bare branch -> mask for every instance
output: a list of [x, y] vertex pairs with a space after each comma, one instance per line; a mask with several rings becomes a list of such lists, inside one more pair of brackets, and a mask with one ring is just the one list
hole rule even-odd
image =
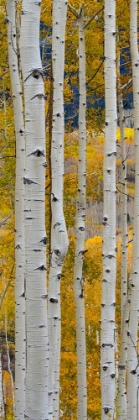
[[76, 18], [77, 20], [78, 18], [79, 17], [76, 9], [68, 3], [67, 5], [69, 8], [71, 12]]
[[128, 241], [128, 244], [133, 242], [133, 239], [132, 239]]
[[8, 289], [10, 285], [12, 279], [12, 275], [14, 267], [14, 263], [11, 269], [10, 276], [10, 278], [6, 286], [4, 291], [0, 300], [0, 310], [1, 310], [4, 299]]
[[97, 15], [104, 9], [104, 5], [101, 9], [98, 9], [100, 10], [96, 12], [95, 15], [92, 16], [88, 22], [84, 25], [84, 29], [86, 29], [92, 21], [93, 20], [94, 20]]
[[86, 86], [93, 80], [99, 71], [102, 66], [102, 65], [104, 61], [104, 57], [97, 69], [94, 74], [88, 81], [86, 84]]
[[9, 216], [0, 223], [0, 227], [5, 224], [10, 217], [15, 213], [13, 211]]
[[125, 195], [130, 198], [134, 200], [134, 197], [133, 197], [128, 194], [123, 193], [121, 190], [120, 191], [118, 187], [117, 186], [117, 191], [124, 195]]
[[2, 296], [0, 300], [0, 310], [1, 310], [4, 299], [8, 289], [11, 281], [13, 279], [10, 279], [7, 284], [4, 291]]
[[121, 90], [125, 89], [126, 87], [126, 91], [132, 84], [132, 79], [130, 79], [125, 85], [121, 86]]

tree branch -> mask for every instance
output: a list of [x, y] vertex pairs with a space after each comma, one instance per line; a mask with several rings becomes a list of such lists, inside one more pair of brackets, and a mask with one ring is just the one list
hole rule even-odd
[[67, 5], [71, 12], [76, 18], [77, 20], [78, 18], [79, 17], [76, 9], [68, 3]]
[[12, 215], [15, 213], [13, 212], [5, 219], [4, 220], [4, 221], [0, 223], [0, 227], [6, 223], [6, 222], [11, 216]]
[[95, 20], [95, 17], [104, 9], [104, 5], [101, 9], [98, 9], [100, 10], [96, 12], [95, 15], [92, 16], [88, 22], [84, 25], [84, 29], [86, 29], [92, 21], [94, 18]]
[[118, 189], [118, 188], [117, 186], [117, 191], [124, 195], [125, 195], [130, 198], [134, 200], [134, 197], [133, 197], [128, 194], [123, 193], [122, 191]]
[[99, 71], [104, 61], [104, 57], [103, 59], [95, 72], [94, 75], [90, 78], [86, 84], [86, 86], [94, 79], [96, 75]]
[[4, 299], [9, 286], [11, 281], [11, 279], [10, 279], [7, 284], [4, 291], [2, 296], [0, 300], [0, 310], [1, 310]]

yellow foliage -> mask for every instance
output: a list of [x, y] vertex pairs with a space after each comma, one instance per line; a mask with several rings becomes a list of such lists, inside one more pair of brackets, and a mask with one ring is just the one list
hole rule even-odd
[[[86, 251], [83, 267], [86, 325], [87, 357], [88, 410], [88, 417], [97, 420], [101, 419], [100, 408], [100, 386], [99, 351], [100, 329], [101, 295], [102, 263], [102, 236], [96, 236], [87, 240], [85, 244]], [[61, 287], [61, 307], [62, 321], [61, 344], [61, 410], [63, 410], [63, 420], [68, 420], [71, 413], [71, 419], [76, 419], [77, 403], [77, 366], [76, 343], [75, 309], [73, 287], [73, 276], [75, 241], [75, 237], [70, 235], [70, 248], [64, 266]], [[13, 111], [9, 73], [7, 65], [7, 40], [5, 20], [6, 15], [5, 0], [1, 0], [0, 13], [0, 22], [2, 37], [0, 41], [1, 57], [0, 81], [1, 107], [0, 130], [2, 134], [1, 147], [3, 157], [0, 170], [0, 195], [1, 201], [0, 222], [13, 211], [14, 199], [15, 167], [15, 139], [13, 119]], [[8, 329], [8, 335], [14, 336], [14, 216], [2, 227], [0, 237], [1, 280], [0, 287], [0, 299], [9, 280], [11, 280], [0, 315], [0, 328], [4, 330], [5, 308], [7, 313]], [[87, 201], [103, 200], [103, 159], [104, 137], [99, 131], [98, 137], [94, 135], [94, 126], [100, 131], [96, 123], [99, 119], [96, 115], [96, 110], [90, 109], [87, 113], [87, 127], [88, 131], [87, 140]], [[103, 55], [103, 12], [101, 12], [98, 21], [93, 19], [90, 26], [86, 29], [87, 75], [87, 84], [93, 97], [93, 92], [101, 98], [104, 94], [103, 65], [102, 59]], [[64, 205], [67, 227], [74, 229], [75, 221], [75, 210], [77, 191], [78, 134], [77, 130], [71, 134], [65, 133], [65, 149], [64, 154], [65, 162], [64, 185]], [[78, 26], [75, 18], [68, 9], [66, 44], [66, 55], [64, 91], [65, 102], [69, 103], [73, 97], [71, 85], [78, 86], [78, 60], [77, 56], [78, 40]], [[48, 30], [44, 28], [41, 34], [41, 39], [51, 42], [52, 10], [52, 0], [42, 0], [41, 19]], [[129, 29], [129, 21], [128, 17], [129, 9], [127, 0], [117, 0], [117, 25], [125, 28], [121, 35], [122, 41], [127, 36]], [[121, 242], [120, 229], [117, 229], [117, 316], [116, 321], [120, 324], [120, 275], [121, 253]], [[4, 370], [3, 375], [6, 404], [12, 409], [13, 402], [12, 398], [11, 381], [9, 373]], [[88, 3], [84, 0], [81, 3], [85, 5], [85, 21], [98, 11], [98, 1]], [[132, 229], [128, 229], [129, 238], [128, 251], [128, 276], [131, 270], [132, 254]], [[51, 79], [46, 77], [45, 81], [46, 103], [46, 113], [48, 117], [49, 105]], [[132, 145], [134, 141], [134, 130], [130, 128], [125, 128], [125, 136], [127, 145]], [[134, 186], [129, 182], [127, 192], [130, 196], [134, 196]], [[129, 156], [127, 160], [128, 167], [134, 165], [134, 156]], [[71, 0], [71, 5], [78, 9], [79, 1]], [[47, 173], [47, 184], [50, 184], [50, 172], [48, 168]], [[117, 128], [117, 140], [120, 144], [120, 130]], [[11, 420], [13, 415], [9, 413], [6, 420]], [[95, 72], [102, 62], [101, 70], [97, 73]], [[102, 233], [102, 226], [97, 225], [97, 229]], [[92, 115], [94, 111], [93, 130], [92, 132]], [[122, 162], [118, 155], [117, 166]], [[90, 224], [92, 229], [90, 221], [86, 221], [86, 226]], [[7, 88], [10, 95], [7, 100]], [[92, 32], [95, 39], [92, 43]], [[48, 230], [50, 228], [47, 217]], [[100, 122], [102, 126], [103, 117]], [[96, 73], [95, 79], [92, 76]]]
[[4, 400], [6, 405], [11, 407], [11, 408], [13, 407], [13, 403], [12, 386], [11, 377], [9, 372], [5, 370], [3, 372], [3, 379], [4, 395]]
[[14, 227], [13, 229], [14, 223], [14, 218], [12, 215], [7, 223], [3, 228], [0, 233], [0, 251], [1, 267], [1, 271], [0, 294], [0, 299], [1, 299], [6, 288], [8, 283], [9, 284], [2, 306], [0, 313], [0, 323], [1, 331], [5, 331], [5, 312], [6, 310], [7, 319], [8, 333], [10, 336], [14, 335], [14, 278], [14, 269], [15, 271], [14, 262]]
[[[130, 144], [134, 142], [134, 129], [129, 127], [125, 127], [124, 131], [125, 133], [125, 139], [127, 144]], [[120, 141], [120, 128], [117, 128], [117, 140], [119, 144]]]

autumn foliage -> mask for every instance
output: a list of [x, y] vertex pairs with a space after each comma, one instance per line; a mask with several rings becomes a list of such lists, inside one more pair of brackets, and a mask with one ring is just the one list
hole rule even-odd
[[[104, 115], [103, 111], [89, 106], [87, 112], [87, 143], [86, 147], [87, 165], [87, 194], [85, 255], [83, 269], [86, 323], [87, 363], [88, 409], [88, 419], [100, 420], [101, 416], [100, 375], [100, 321], [101, 299], [102, 261], [102, 231], [103, 173], [104, 127], [103, 123]], [[1, 277], [0, 286], [0, 347], [3, 362], [6, 351], [5, 326], [5, 316], [7, 319], [7, 330], [10, 353], [12, 357], [12, 371], [14, 375], [14, 318], [15, 314], [14, 299], [14, 281], [15, 271], [14, 248], [14, 215], [15, 159], [16, 154], [12, 98], [7, 59], [7, 46], [5, 1], [1, 0], [0, 11], [1, 37], [0, 41], [1, 59], [0, 82], [0, 96], [1, 108], [0, 121], [1, 141], [0, 164], [0, 259], [1, 263], [0, 272]], [[61, 284], [61, 318], [62, 322], [61, 339], [60, 414], [62, 420], [76, 419], [77, 401], [77, 370], [75, 309], [73, 289], [73, 278], [75, 243], [75, 219], [77, 188], [78, 132], [77, 128], [72, 126], [73, 119], [67, 121], [65, 136], [64, 169], [64, 209], [70, 242], [69, 250], [64, 265]], [[88, 97], [90, 94], [90, 103], [94, 104], [94, 91], [97, 98], [104, 96], [103, 62], [103, 2], [102, 0], [98, 19], [93, 20], [86, 30], [87, 76]], [[78, 40], [78, 32], [76, 22], [69, 10], [68, 12], [66, 41], [65, 86], [65, 104], [72, 103], [74, 95], [74, 87], [78, 87], [78, 60], [77, 56]], [[128, 248], [128, 277], [130, 273], [132, 257], [132, 217], [133, 213], [132, 202], [134, 195], [134, 130], [128, 127], [125, 132], [127, 152], [128, 156], [127, 161], [128, 182], [127, 186], [129, 223], [128, 234], [129, 239]], [[120, 199], [120, 188], [119, 177], [121, 161], [119, 150], [120, 144], [120, 136], [118, 128], [117, 133], [117, 287], [116, 291], [117, 301], [116, 320], [118, 333], [120, 329], [120, 288], [121, 240], [119, 203]], [[117, 13], [117, 24], [124, 29], [121, 33], [119, 44], [127, 45], [129, 38], [129, 18], [128, 1], [118, 0]], [[13, 420], [13, 400], [10, 374], [8, 370], [7, 360], [3, 368], [3, 379], [6, 420]], [[41, 39], [47, 38], [51, 43], [51, 16], [52, 2], [43, 0], [42, 5], [42, 16], [43, 28], [41, 34]], [[47, 157], [50, 163], [49, 157], [50, 147], [49, 106], [51, 79], [48, 74], [45, 79], [46, 100], [46, 127]], [[50, 169], [49, 164], [46, 173], [46, 223], [48, 236], [50, 239]], [[86, 17], [86, 22], [93, 15], [97, 14], [99, 2], [93, 1], [88, 6], [84, 0]], [[121, 80], [126, 82], [129, 78], [128, 74], [121, 76]], [[71, 5], [78, 8], [78, 1], [71, 0]], [[78, 107], [75, 108], [73, 103], [73, 114], [78, 112]], [[128, 59], [127, 66], [130, 74], [130, 64]], [[96, 42], [91, 42], [94, 35]], [[127, 59], [126, 51], [123, 58]], [[118, 334], [118, 343], [121, 342]], [[124, 10], [124, 16], [120, 13]]]

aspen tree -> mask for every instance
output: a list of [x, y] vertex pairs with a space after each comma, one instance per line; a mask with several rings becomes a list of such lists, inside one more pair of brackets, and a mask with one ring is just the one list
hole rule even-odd
[[132, 65], [133, 87], [134, 113], [134, 131], [135, 153], [135, 184], [134, 207], [134, 214], [133, 237], [133, 250], [132, 269], [129, 284], [129, 313], [128, 336], [127, 370], [127, 420], [137, 420], [137, 387], [138, 383], [137, 376], [138, 358], [137, 354], [138, 336], [138, 321], [139, 299], [139, 256], [138, 258], [139, 243], [139, 171], [139, 103], [138, 87], [139, 83], [139, 64], [138, 41], [138, 27], [137, 23], [138, 7], [138, 0], [130, 0], [130, 39], [131, 55]]
[[74, 275], [74, 293], [76, 312], [76, 333], [77, 355], [77, 373], [78, 395], [78, 399], [77, 418], [80, 420], [87, 418], [87, 395], [86, 372], [86, 343], [85, 322], [84, 299], [83, 270], [85, 231], [86, 203], [86, 65], [85, 42], [85, 28], [92, 21], [92, 17], [85, 25], [84, 12], [84, 6], [81, 4], [78, 11], [70, 5], [68, 5], [72, 13], [77, 18], [79, 29], [79, 145], [78, 168], [78, 191], [76, 207], [76, 247], [75, 252]]
[[16, 11], [15, 6], [15, 0], [7, 0], [7, 13], [8, 35], [8, 54], [9, 66], [11, 82], [14, 113], [15, 136], [16, 142], [16, 174], [15, 197], [15, 260], [16, 266], [15, 289], [15, 305], [16, 303], [15, 316], [15, 381], [16, 385], [15, 390], [15, 418], [19, 420], [24, 420], [25, 404], [25, 281], [24, 277], [25, 255], [24, 230], [24, 186], [23, 182], [25, 161], [25, 149], [24, 126], [23, 116], [22, 95], [19, 72], [19, 59], [20, 59], [17, 47], [17, 39], [15, 15]]
[[104, 54], [105, 98], [105, 139], [104, 162], [104, 188], [103, 231], [103, 268], [102, 291], [101, 329], [101, 378], [102, 400], [102, 419], [109, 419], [110, 416], [114, 418], [115, 400], [115, 291], [116, 269], [116, 131], [117, 115], [116, 92], [116, 71], [115, 38], [116, 33], [115, 24], [115, 0], [105, 0], [105, 6], [104, 17], [105, 21], [104, 34], [105, 47], [104, 48]]
[[86, 66], [85, 45], [84, 10], [82, 5], [78, 13], [79, 37], [79, 145], [78, 168], [78, 193], [76, 207], [76, 245], [75, 254], [74, 277], [74, 292], [76, 311], [76, 333], [77, 355], [77, 372], [78, 394], [78, 412], [77, 416], [78, 420], [87, 419], [87, 396], [86, 373], [86, 348], [85, 325], [84, 300], [83, 269], [85, 230], [85, 222], [86, 200]]
[[121, 177], [120, 181], [121, 195], [121, 224], [122, 246], [122, 250], [121, 273], [121, 340], [119, 360], [118, 367], [118, 387], [117, 410], [117, 415], [120, 420], [126, 420], [127, 416], [127, 405], [126, 382], [127, 353], [127, 330], [128, 312], [127, 289], [127, 252], [128, 244], [127, 221], [127, 176], [126, 153], [125, 141], [124, 128], [124, 122], [125, 118], [124, 114], [122, 89], [120, 81], [120, 53], [119, 56], [119, 63], [118, 68], [119, 72], [118, 87], [119, 92], [118, 93], [119, 119], [120, 135], [121, 143], [120, 141], [121, 153]]
[[43, 420], [47, 418], [47, 396], [48, 362], [47, 357], [48, 351], [46, 301], [47, 297], [46, 288], [46, 241], [47, 243], [45, 228], [45, 169], [46, 165], [45, 148], [45, 122], [44, 99], [44, 89], [43, 72], [40, 55], [39, 37], [41, 1], [29, 0], [23, 0], [22, 5], [21, 32], [20, 48], [21, 56], [21, 66], [23, 77], [25, 116], [26, 156], [26, 166], [24, 179], [25, 193], [25, 256], [26, 262], [25, 267], [26, 289], [26, 351], [27, 355], [26, 372], [26, 397], [25, 416], [31, 420], [39, 419]]
[[52, 418], [59, 419], [59, 384], [60, 362], [60, 348], [61, 342], [60, 337], [61, 333], [60, 306], [60, 282], [63, 264], [68, 248], [68, 239], [63, 209], [63, 194], [64, 154], [64, 104], [63, 93], [64, 71], [65, 43], [65, 31], [67, 4], [65, 0], [53, 0], [53, 21], [52, 44], [52, 57], [53, 79], [53, 106], [52, 129], [51, 162], [51, 257], [49, 279], [48, 302], [48, 323], [49, 345], [49, 360], [48, 413], [48, 418], [51, 420]]

